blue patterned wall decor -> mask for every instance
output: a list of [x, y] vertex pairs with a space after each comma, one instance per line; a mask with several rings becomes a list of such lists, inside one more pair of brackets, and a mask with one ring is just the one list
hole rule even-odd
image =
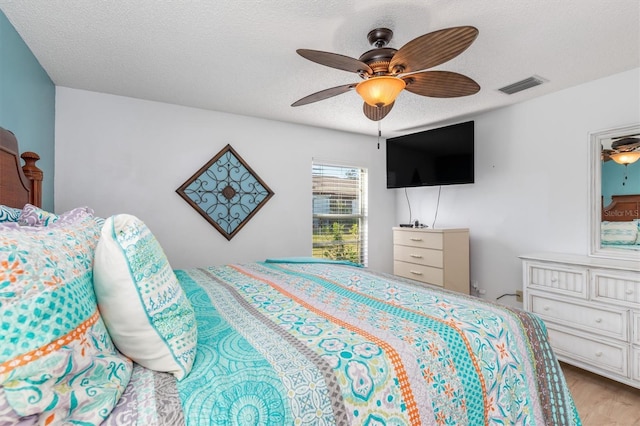
[[274, 194], [270, 189], [246, 163], [231, 146], [227, 145], [181, 186], [175, 191], [223, 235], [230, 240]]

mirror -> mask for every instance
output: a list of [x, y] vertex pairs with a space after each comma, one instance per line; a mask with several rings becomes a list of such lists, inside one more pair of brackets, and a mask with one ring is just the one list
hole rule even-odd
[[640, 160], [627, 164], [614, 161], [614, 156], [619, 161], [629, 161], [621, 159], [614, 153], [632, 149], [640, 151], [640, 146], [630, 145], [633, 140], [628, 138], [640, 138], [640, 123], [596, 132], [590, 133], [590, 170], [591, 180], [590, 203], [591, 211], [590, 215], [591, 249], [589, 253], [593, 256], [640, 260], [640, 237], [636, 236], [635, 243], [632, 238], [634, 227], [636, 234], [640, 231]]

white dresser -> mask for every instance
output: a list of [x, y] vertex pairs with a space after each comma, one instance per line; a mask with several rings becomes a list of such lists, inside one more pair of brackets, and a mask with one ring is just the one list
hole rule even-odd
[[444, 229], [410, 228], [395, 227], [393, 231], [394, 255], [394, 274], [432, 285], [467, 294], [469, 293], [469, 229]]
[[552, 347], [560, 360], [640, 389], [640, 262], [626, 260], [616, 260], [577, 255], [549, 253], [522, 256], [524, 280], [524, 308], [539, 315], [544, 321], [548, 330]]

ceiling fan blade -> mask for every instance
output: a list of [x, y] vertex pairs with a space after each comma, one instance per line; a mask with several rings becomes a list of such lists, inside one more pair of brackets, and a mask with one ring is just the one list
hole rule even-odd
[[386, 106], [380, 107], [371, 106], [365, 102], [363, 106], [363, 111], [366, 117], [373, 121], [379, 121], [383, 119], [390, 112], [393, 107], [394, 103], [392, 103]]
[[466, 96], [474, 94], [480, 90], [480, 86], [476, 82], [470, 78], [461, 74], [447, 71], [424, 71], [412, 74], [404, 78], [407, 85], [404, 89], [418, 95], [439, 98], [446, 98]]
[[611, 148], [618, 151], [633, 151], [640, 147], [640, 138], [631, 136], [632, 137], [627, 137], [616, 140], [611, 143]]
[[326, 99], [349, 91], [356, 87], [357, 83], [353, 83], [323, 90], [312, 94], [302, 98], [295, 102], [290, 106], [294, 107], [304, 105]]
[[389, 69], [391, 73], [402, 73], [413, 72], [428, 69], [450, 60], [457, 56], [469, 47], [477, 37], [478, 31], [475, 27], [469, 26], [459, 26], [436, 31], [417, 37], [400, 48], [395, 54], [390, 62]]
[[354, 58], [334, 53], [305, 49], [298, 49], [296, 53], [309, 60], [317, 63], [323, 65], [342, 70], [358, 73], [363, 72], [370, 75], [373, 74], [373, 70], [365, 63]]

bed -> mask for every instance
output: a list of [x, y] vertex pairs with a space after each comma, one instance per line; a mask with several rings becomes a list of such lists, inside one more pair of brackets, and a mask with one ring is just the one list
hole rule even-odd
[[606, 206], [602, 205], [602, 210], [601, 214], [602, 220], [600, 228], [601, 230], [601, 243], [602, 247], [630, 250], [640, 250], [640, 194], [631, 194], [629, 195], [613, 195], [611, 202]]
[[86, 206], [58, 214], [44, 211], [31, 196], [32, 181], [12, 165], [18, 178], [5, 175], [5, 164], [18, 164], [18, 145], [5, 142], [16, 139], [2, 129], [2, 199], [4, 221], [0, 225], [0, 360], [0, 424], [210, 425], [348, 425], [456, 425], [580, 425], [580, 419], [558, 363], [550, 347], [543, 322], [535, 315], [456, 293], [423, 287], [414, 282], [344, 262], [299, 257], [173, 271], [151, 231], [136, 217], [125, 214], [100, 219]]

